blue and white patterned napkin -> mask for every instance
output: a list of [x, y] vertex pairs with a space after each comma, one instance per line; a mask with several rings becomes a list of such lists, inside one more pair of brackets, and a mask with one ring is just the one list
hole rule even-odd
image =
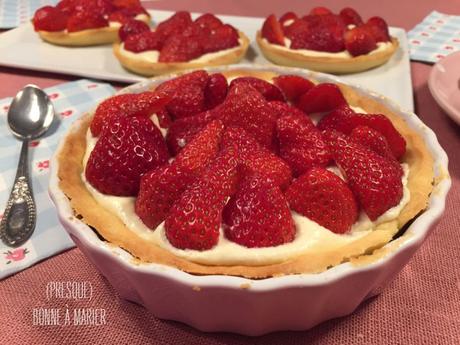
[[[49, 170], [49, 161], [57, 147], [60, 139], [74, 120], [93, 107], [101, 100], [114, 94], [115, 90], [110, 84], [99, 83], [88, 80], [81, 80], [52, 87], [45, 90], [53, 102], [59, 124], [55, 132], [30, 143], [29, 154], [29, 173], [32, 178], [33, 188], [37, 209], [37, 223], [35, 231], [31, 238], [23, 245], [18, 248], [8, 248], [0, 240], [0, 279], [26, 268], [41, 260], [74, 246], [72, 241], [58, 221], [57, 214], [48, 194]], [[21, 145], [20, 141], [14, 138], [8, 128], [6, 115], [12, 98], [0, 99], [0, 219], [2, 216], [14, 181]]]
[[433, 10], [428, 16], [424, 18], [422, 22], [415, 26], [415, 28], [408, 32], [408, 36], [410, 52], [410, 58], [414, 60], [434, 63], [446, 56], [452, 53], [460, 50], [460, 16], [450, 15], [444, 14]]
[[8, 29], [16, 27], [23, 23], [27, 22], [31, 18], [33, 17], [35, 11], [39, 8], [46, 5], [55, 5], [59, 0], [0, 0], [0, 29]]

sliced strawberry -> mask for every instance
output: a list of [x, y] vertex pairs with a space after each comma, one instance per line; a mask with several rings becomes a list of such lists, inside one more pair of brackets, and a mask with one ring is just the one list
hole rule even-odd
[[376, 16], [369, 19], [365, 25], [365, 27], [369, 29], [376, 42], [386, 42], [391, 41], [391, 39], [388, 26], [384, 19], [381, 18]]
[[200, 130], [213, 119], [214, 116], [211, 112], [207, 111], [200, 114], [180, 119], [175, 121], [169, 126], [168, 131], [166, 137], [166, 141], [171, 154], [174, 156], [178, 154], [193, 138]]
[[95, 12], [84, 11], [80, 12], [76, 12], [70, 16], [67, 22], [67, 32], [75, 32], [84, 30], [91, 29], [99, 28], [108, 26], [108, 22], [103, 15]]
[[222, 50], [224, 50], [239, 46], [239, 33], [232, 25], [226, 24], [214, 29], [213, 29], [209, 35], [204, 39], [200, 42], [202, 46], [204, 53], [210, 53]]
[[367, 126], [357, 126], [351, 131], [350, 136], [352, 139], [375, 152], [381, 156], [390, 159], [395, 159], [387, 140], [383, 134], [376, 130]]
[[145, 31], [140, 33], [127, 36], [124, 42], [124, 49], [136, 53], [152, 50], [159, 50], [162, 44], [159, 36], [155, 32], [149, 31]]
[[166, 42], [167, 38], [176, 34], [182, 33], [188, 26], [192, 24], [192, 20], [189, 12], [183, 11], [179, 11], [166, 20], [158, 24], [155, 30], [159, 36], [161, 42]]
[[247, 84], [251, 86], [262, 94], [267, 101], [279, 100], [280, 101], [286, 101], [281, 91], [277, 86], [270, 83], [264, 80], [254, 77], [239, 77], [232, 80], [230, 84], [230, 89], [235, 85], [243, 83]]
[[292, 179], [292, 175], [290, 167], [281, 159], [276, 155], [261, 146], [254, 137], [241, 128], [232, 126], [226, 128], [224, 132], [221, 145], [224, 149], [228, 147], [234, 147], [237, 151], [240, 162], [252, 173], [256, 174], [284, 190], [288, 186]]
[[297, 106], [303, 111], [308, 114], [313, 113], [330, 111], [334, 109], [339, 106], [347, 103], [341, 91], [337, 85], [332, 83], [323, 83], [315, 86], [305, 93], [300, 96]]
[[[138, 20], [131, 19], [127, 21], [120, 27], [118, 34], [121, 41], [125, 41], [128, 36], [135, 35], [146, 32], [150, 32], [150, 28], [147, 24], [143, 22]], [[150, 33], [149, 36], [156, 36], [156, 34], [151, 35]], [[126, 46], [125, 44], [125, 48], [126, 50]]]
[[264, 21], [261, 32], [263, 38], [267, 39], [267, 41], [273, 44], [284, 46], [285, 44], [284, 39], [284, 35], [282, 27], [280, 23], [277, 19], [273, 13]]
[[227, 79], [220, 73], [214, 73], [209, 76], [204, 92], [205, 101], [206, 109], [211, 109], [222, 103], [225, 99], [227, 95], [228, 87]]
[[42, 31], [55, 32], [65, 30], [67, 25], [68, 16], [58, 8], [50, 6], [44, 6], [36, 11], [34, 15], [33, 22], [35, 32], [36, 31]]
[[314, 167], [294, 181], [290, 186], [286, 192], [286, 197], [291, 209], [308, 218], [335, 233], [341, 234], [349, 231], [358, 218], [358, 205], [352, 192], [345, 182], [338, 176], [322, 167]]
[[223, 212], [224, 227], [225, 235], [229, 240], [249, 248], [262, 247], [271, 247], [291, 242], [295, 239], [295, 226], [286, 199], [279, 188], [262, 178], [256, 175], [250, 175], [243, 180], [240, 184], [237, 193], [230, 199]]
[[92, 135], [97, 137], [101, 132], [102, 128], [114, 118], [118, 116], [141, 116], [148, 117], [165, 106], [171, 97], [161, 92], [145, 92], [138, 94], [123, 94], [111, 97], [102, 102], [97, 108], [96, 110], [90, 126]]
[[352, 25], [359, 26], [363, 24], [363, 21], [361, 17], [356, 11], [356, 10], [350, 7], [346, 7], [341, 10], [339, 14], [340, 16], [343, 20], [346, 26], [347, 25]]
[[205, 250], [211, 248], [217, 244], [219, 235], [219, 231], [222, 220], [222, 213], [224, 206], [228, 199], [235, 191], [239, 178], [239, 174], [237, 168], [237, 157], [235, 151], [231, 149], [228, 149], [220, 152], [218, 156], [211, 162], [200, 177], [195, 180], [184, 192], [181, 196], [174, 204], [167, 217], [165, 223], [165, 230], [166, 236], [170, 243], [175, 247], [181, 249]]
[[324, 7], [316, 7], [312, 9], [309, 14], [312, 15], [320, 16], [324, 15], [328, 15], [333, 14], [328, 8]]
[[91, 185], [103, 194], [122, 196], [134, 196], [138, 193], [141, 176], [148, 171], [167, 162], [169, 155], [166, 145], [160, 131], [148, 118], [140, 116], [129, 117], [125, 116], [117, 116], [105, 128], [90, 155], [85, 172], [86, 178]]
[[222, 26], [223, 26], [223, 24], [221, 20], [214, 15], [209, 13], [206, 13], [195, 19], [194, 23], [204, 28], [207, 28], [211, 30], [214, 30]]
[[347, 31], [344, 35], [345, 45], [346, 49], [352, 56], [356, 56], [368, 54], [368, 53], [377, 48], [376, 41], [372, 35], [365, 28], [361, 27], [356, 27], [351, 30]]
[[304, 173], [313, 167], [317, 166], [324, 167], [328, 165], [332, 158], [327, 143], [323, 140], [321, 132], [313, 126], [310, 119], [303, 115], [292, 114], [282, 117], [277, 120], [277, 132], [280, 148], [280, 156], [288, 163], [292, 170], [294, 176], [298, 176]]
[[169, 37], [164, 44], [160, 52], [158, 61], [167, 63], [168, 62], [186, 62], [194, 59], [200, 56], [204, 53], [202, 46], [199, 41], [195, 40], [191, 40], [186, 36], [182, 34], [176, 34]]
[[298, 19], [298, 16], [293, 12], [287, 12], [281, 16], [279, 20], [280, 24], [284, 27], [284, 26], [288, 26]]
[[274, 78], [273, 79], [275, 85], [279, 87], [288, 101], [295, 103], [300, 96], [310, 90], [314, 85], [311, 81], [302, 77], [295, 75], [281, 75]]
[[397, 205], [400, 201], [403, 195], [403, 188], [401, 179], [402, 175], [402, 170], [401, 166], [379, 155], [342, 134], [333, 130], [324, 132], [333, 153], [333, 157], [336, 163], [344, 173], [348, 184], [357, 198], [361, 206], [364, 210], [371, 220], [375, 220], [389, 209]]

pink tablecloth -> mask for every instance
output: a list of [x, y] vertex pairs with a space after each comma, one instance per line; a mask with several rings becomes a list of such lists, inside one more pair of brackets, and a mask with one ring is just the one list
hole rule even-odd
[[[448, 199], [444, 216], [437, 229], [408, 265], [380, 296], [365, 303], [351, 316], [327, 322], [307, 332], [282, 332], [254, 338], [228, 334], [210, 334], [202, 333], [182, 324], [158, 320], [139, 306], [118, 299], [110, 285], [86, 259], [78, 249], [69, 251], [39, 264], [0, 283], [0, 343], [9, 344], [98, 344], [102, 343], [135, 344], [295, 344], [299, 343], [317, 344], [460, 344], [460, 271], [459, 267], [460, 239], [460, 219], [458, 215], [460, 198], [460, 127], [454, 124], [437, 105], [428, 91], [427, 78], [432, 66], [412, 62], [412, 72], [416, 111], [423, 121], [435, 131], [441, 144], [449, 155], [453, 185]], [[391, 25], [410, 29], [432, 10], [460, 15], [460, 7], [457, 1], [447, 0], [405, 1], [395, 0], [378, 2], [363, 0], [312, 1], [308, 2], [291, 0], [279, 1], [222, 1], [196, 0], [188, 2], [169, 0], [149, 3], [150, 7], [169, 10], [186, 9], [195, 11], [254, 16], [265, 16], [270, 13], [280, 14], [288, 9], [303, 12], [316, 5], [325, 5], [336, 11], [347, 5], [353, 5], [365, 16], [380, 15], [386, 18]], [[106, 311], [106, 324], [101, 326], [52, 326], [42, 327], [33, 325], [33, 308], [52, 307], [59, 308], [100, 308]], [[32, 82], [44, 87], [75, 78], [56, 75], [4, 68], [0, 68], [0, 98], [12, 95], [25, 84]], [[46, 286], [58, 281], [90, 282], [93, 288], [93, 299], [89, 302], [59, 299], [48, 301], [46, 295]]]

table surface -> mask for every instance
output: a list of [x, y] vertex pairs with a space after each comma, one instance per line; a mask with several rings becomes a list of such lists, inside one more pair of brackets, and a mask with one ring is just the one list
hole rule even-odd
[[[251, 338], [230, 334], [213, 334], [203, 333], [176, 322], [158, 320], [140, 306], [118, 299], [113, 289], [77, 248], [49, 259], [0, 282], [0, 343], [9, 344], [29, 343], [34, 344], [74, 344], [99, 343], [162, 344], [293, 344], [302, 343], [317, 344], [458, 344], [460, 337], [460, 271], [458, 262], [460, 258], [460, 219], [458, 215], [460, 198], [460, 127], [450, 120], [435, 102], [428, 89], [427, 80], [432, 66], [412, 61], [411, 66], [416, 112], [422, 120], [435, 131], [441, 144], [450, 158], [449, 168], [453, 184], [448, 198], [444, 215], [437, 228], [410, 262], [380, 296], [364, 303], [350, 316], [326, 322], [309, 331], [301, 332], [280, 332], [257, 338]], [[169, 0], [144, 2], [148, 8], [167, 10], [185, 10], [223, 14], [253, 16], [266, 16], [271, 13], [279, 15], [289, 10], [301, 13], [307, 12], [313, 6], [326, 6], [337, 12], [345, 6], [353, 6], [366, 18], [376, 14], [386, 18], [390, 25], [410, 30], [432, 10], [460, 15], [459, 0], [394, 0], [380, 1], [378, 10], [374, 1], [362, 0], [344, 0], [302, 1], [298, 0], [266, 1], [246, 0], [203, 0], [185, 1]], [[51, 307], [46, 298], [46, 284], [56, 281], [90, 282], [93, 288], [93, 298], [89, 304], [71, 300], [57, 300], [51, 306], [58, 308], [84, 308], [88, 307], [106, 309], [107, 324], [102, 326], [32, 326], [32, 308]], [[0, 99], [14, 94], [28, 82], [47, 87], [78, 78], [69, 76], [0, 67]]]

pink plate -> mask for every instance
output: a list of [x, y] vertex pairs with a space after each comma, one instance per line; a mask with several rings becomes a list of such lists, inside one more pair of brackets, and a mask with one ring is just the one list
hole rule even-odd
[[442, 59], [434, 65], [429, 77], [428, 84], [431, 94], [440, 106], [456, 123], [460, 125], [460, 52], [451, 54]]

